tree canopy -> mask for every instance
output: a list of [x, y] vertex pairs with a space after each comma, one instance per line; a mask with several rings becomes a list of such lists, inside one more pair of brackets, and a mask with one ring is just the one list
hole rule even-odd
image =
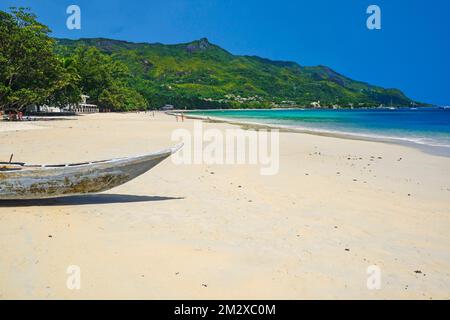
[[52, 101], [56, 102], [71, 100], [69, 95], [62, 94], [72, 90], [78, 79], [74, 74], [66, 69], [63, 59], [59, 58], [54, 52], [55, 41], [47, 35], [51, 32], [48, 27], [38, 22], [35, 15], [22, 8], [11, 8], [11, 13], [0, 11], [0, 37], [1, 41], [0, 52], [0, 108], [19, 110], [30, 104], [40, 104]]
[[127, 111], [146, 108], [147, 104], [146, 100], [136, 91], [127, 85], [130, 77], [128, 69], [126, 65], [118, 61], [114, 60], [109, 56], [100, 52], [97, 48], [84, 46], [76, 49], [75, 53], [71, 56], [75, 62], [75, 67], [81, 79], [80, 86], [83, 92], [90, 96], [91, 101], [105, 108], [117, 111]]
[[83, 47], [78, 49], [72, 54], [68, 56], [57, 55], [55, 48], [55, 40], [49, 36], [50, 29], [38, 21], [35, 15], [25, 8], [11, 8], [9, 12], [0, 11], [0, 110], [14, 110], [18, 111], [29, 105], [38, 105], [45, 104], [59, 106], [79, 102], [81, 93], [88, 94], [93, 102], [99, 104], [100, 108], [106, 108], [118, 111], [124, 111], [147, 108], [147, 102], [139, 93], [130, 87], [128, 83], [130, 76], [127, 66], [94, 48]]

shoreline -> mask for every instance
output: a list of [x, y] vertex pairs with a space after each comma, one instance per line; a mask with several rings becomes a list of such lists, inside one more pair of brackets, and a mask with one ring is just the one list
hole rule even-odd
[[252, 122], [243, 120], [234, 120], [227, 118], [187, 114], [189, 113], [176, 110], [178, 111], [172, 113], [166, 113], [175, 117], [176, 113], [177, 112], [183, 113], [184, 113], [186, 118], [201, 120], [209, 122], [214, 122], [225, 123], [239, 126], [243, 129], [247, 130], [256, 129], [264, 129], [268, 130], [273, 129], [277, 129], [283, 132], [299, 133], [325, 137], [328, 137], [341, 139], [365, 141], [391, 144], [404, 146], [419, 150], [425, 153], [432, 155], [450, 158], [450, 148], [442, 146], [423, 144], [409, 140], [393, 137], [380, 137], [361, 134], [357, 134], [342, 132], [301, 128], [292, 126], [272, 124], [268, 124], [256, 122]]

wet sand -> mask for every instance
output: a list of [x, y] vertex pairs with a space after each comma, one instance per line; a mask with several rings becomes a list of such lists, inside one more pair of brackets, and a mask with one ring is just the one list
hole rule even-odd
[[[176, 165], [169, 159], [135, 180], [102, 194], [36, 201], [0, 201], [0, 298], [103, 299], [109, 298], [166, 299], [190, 298], [323, 299], [392, 299], [449, 299], [450, 292], [450, 159], [425, 153], [409, 147], [385, 143], [344, 139], [289, 132], [280, 132], [280, 172], [272, 176], [261, 176], [260, 167], [253, 165]], [[177, 123], [173, 117], [158, 113], [154, 117], [142, 114], [100, 114], [77, 117], [70, 121], [33, 122], [39, 131], [0, 122], [0, 159], [8, 160], [12, 152], [16, 161], [39, 163], [64, 163], [136, 155], [175, 145], [170, 134], [177, 128], [193, 129], [193, 119]], [[381, 289], [372, 291], [367, 288], [367, 267], [377, 265], [381, 272]], [[70, 264], [81, 268], [81, 290], [69, 290], [66, 284]], [[237, 127], [226, 123], [204, 123], [204, 127], [222, 130]]]

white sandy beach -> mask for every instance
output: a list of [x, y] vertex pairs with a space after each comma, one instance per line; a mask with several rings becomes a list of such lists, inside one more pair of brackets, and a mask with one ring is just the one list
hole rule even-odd
[[[432, 155], [401, 145], [282, 132], [280, 136], [280, 172], [273, 176], [262, 176], [257, 165], [176, 165], [169, 159], [135, 180], [100, 195], [23, 202], [0, 202], [0, 298], [74, 299], [78, 298], [171, 299], [355, 299], [450, 299], [450, 158]], [[61, 163], [103, 159], [141, 154], [174, 145], [170, 138], [175, 128], [193, 129], [193, 120], [178, 123], [171, 115], [131, 114], [96, 114], [63, 121], [34, 122], [30, 124], [0, 122], [0, 159], [6, 161], [13, 152], [15, 161], [39, 163]], [[66, 268], [74, 264], [81, 268], [81, 290], [68, 290]], [[373, 264], [381, 268], [381, 289], [372, 291], [367, 288], [367, 268]], [[224, 123], [205, 123], [203, 127], [223, 130], [234, 126]]]

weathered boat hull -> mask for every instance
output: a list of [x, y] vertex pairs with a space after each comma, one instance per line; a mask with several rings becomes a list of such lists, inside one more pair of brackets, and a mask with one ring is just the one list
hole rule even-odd
[[102, 192], [123, 184], [141, 175], [149, 170], [178, 150], [182, 146], [177, 147], [146, 155], [135, 157], [109, 160], [79, 164], [73, 164], [57, 166], [23, 166], [21, 170], [4, 171], [0, 171], [0, 200], [29, 199], [38, 199], [77, 195]]

